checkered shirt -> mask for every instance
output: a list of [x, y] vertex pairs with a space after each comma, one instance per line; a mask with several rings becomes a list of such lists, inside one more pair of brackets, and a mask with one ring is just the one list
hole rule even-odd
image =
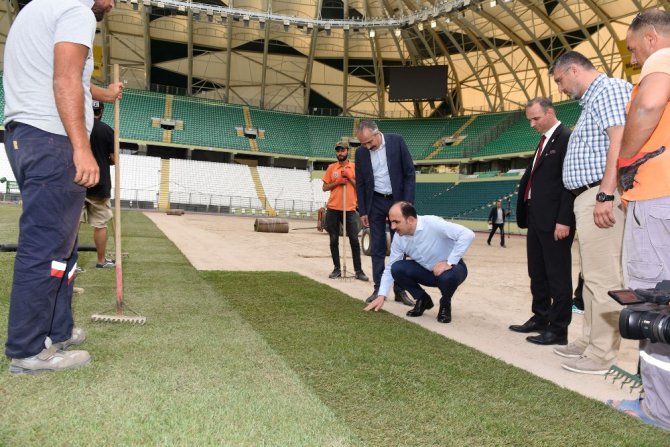
[[607, 128], [618, 126], [624, 126], [626, 119], [626, 108], [633, 86], [624, 80], [608, 77], [604, 73], [595, 79], [587, 89], [580, 101], [582, 112], [570, 137], [563, 168], [563, 183], [567, 189], [572, 190], [601, 180], [604, 174], [609, 143]]

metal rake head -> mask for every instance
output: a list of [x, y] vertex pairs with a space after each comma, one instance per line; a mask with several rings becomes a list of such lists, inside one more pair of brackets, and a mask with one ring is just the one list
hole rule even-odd
[[626, 371], [616, 366], [612, 366], [605, 375], [605, 380], [611, 378], [613, 383], [618, 380], [622, 380], [620, 388], [622, 388], [627, 385], [630, 387], [631, 394], [635, 389], [640, 388], [641, 390], [642, 384], [641, 377], [637, 374], [633, 374]]
[[105, 322], [124, 323], [137, 324], [142, 325], [146, 323], [146, 317], [140, 316], [114, 315], [100, 314], [95, 314], [91, 316], [92, 321], [99, 322]]

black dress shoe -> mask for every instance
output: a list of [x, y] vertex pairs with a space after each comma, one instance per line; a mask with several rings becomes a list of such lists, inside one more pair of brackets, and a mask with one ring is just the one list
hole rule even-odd
[[561, 334], [551, 331], [547, 330], [535, 336], [529, 336], [525, 339], [529, 342], [540, 345], [567, 345], [568, 341], [567, 338], [567, 334]]
[[428, 294], [424, 294], [421, 299], [417, 299], [414, 308], [408, 311], [406, 315], [410, 317], [418, 317], [422, 315], [426, 309], [427, 311], [435, 306], [431, 298]]
[[441, 304], [440, 307], [437, 318], [438, 323], [450, 323], [451, 321], [451, 305], [450, 303], [448, 304]]
[[376, 290], [374, 290], [372, 294], [367, 298], [365, 302], [368, 303], [370, 303], [376, 299], [378, 295], [378, 291]]
[[395, 301], [397, 302], [401, 302], [406, 305], [409, 306], [413, 306], [416, 304], [415, 303], [404, 290], [397, 290], [395, 293]]
[[544, 332], [547, 328], [547, 324], [540, 324], [531, 320], [529, 320], [522, 325], [513, 325], [509, 326], [509, 329], [515, 332], [523, 333], [536, 332]]

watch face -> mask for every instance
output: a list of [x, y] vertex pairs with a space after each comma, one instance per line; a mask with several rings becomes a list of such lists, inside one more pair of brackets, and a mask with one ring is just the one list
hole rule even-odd
[[596, 196], [596, 201], [601, 202], [612, 201], [614, 200], [614, 196], [612, 195], [608, 195], [603, 192], [599, 192]]

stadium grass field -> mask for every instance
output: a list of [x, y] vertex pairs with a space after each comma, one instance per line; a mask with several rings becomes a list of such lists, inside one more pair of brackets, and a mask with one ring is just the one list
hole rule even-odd
[[[125, 296], [128, 304], [148, 318], [146, 326], [90, 322], [90, 314], [114, 308], [114, 271], [89, 269], [75, 283], [86, 291], [74, 300], [75, 319], [89, 334], [84, 347], [93, 355], [93, 363], [85, 368], [53, 374], [11, 377], [7, 372], [7, 359], [0, 360], [0, 394], [4, 408], [0, 417], [0, 445], [149, 445], [306, 446], [433, 446], [669, 446], [669, 434], [642, 424], [605, 406], [387, 313], [372, 315], [361, 311], [359, 302], [332, 288], [292, 273], [198, 272], [142, 213], [123, 213]], [[0, 253], [0, 332], [4, 341], [14, 253]], [[0, 205], [0, 242], [16, 242], [19, 206]], [[91, 229], [82, 225], [81, 243], [91, 243]], [[85, 265], [92, 265], [94, 253], [81, 253]]]

